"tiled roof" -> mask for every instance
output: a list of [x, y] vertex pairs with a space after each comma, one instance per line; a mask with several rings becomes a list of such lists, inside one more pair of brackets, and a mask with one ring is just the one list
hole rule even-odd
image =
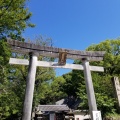
[[40, 111], [69, 111], [69, 108], [65, 105], [39, 105], [38, 108]]

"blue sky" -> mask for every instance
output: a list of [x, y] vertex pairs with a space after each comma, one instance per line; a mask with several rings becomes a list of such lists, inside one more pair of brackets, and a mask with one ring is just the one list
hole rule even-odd
[[[59, 47], [78, 50], [84, 50], [89, 46], [92, 44], [97, 44], [107, 39], [115, 39], [119, 37], [120, 37], [120, 0], [29, 0], [31, 1], [27, 2], [27, 6], [32, 13], [33, 15], [31, 18], [31, 22], [35, 24], [37, 26], [34, 28], [30, 28], [26, 29], [23, 35], [26, 38], [34, 39], [35, 37], [36, 36], [41, 35], [49, 37], [51, 37], [53, 41], [55, 47]], [[57, 70], [57, 75], [60, 75], [67, 72], [69, 70], [65, 70], [61, 69], [63, 70]]]

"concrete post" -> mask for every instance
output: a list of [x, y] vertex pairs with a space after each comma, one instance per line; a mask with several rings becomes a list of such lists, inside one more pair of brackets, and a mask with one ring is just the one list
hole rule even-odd
[[33, 53], [30, 53], [30, 57], [29, 64], [28, 73], [26, 87], [25, 98], [24, 102], [23, 111], [22, 120], [31, 120], [31, 115], [32, 107], [33, 95], [34, 91], [35, 77], [36, 73], [37, 59], [37, 55]]
[[89, 61], [86, 59], [82, 59], [83, 64], [84, 68], [84, 72], [86, 87], [88, 99], [89, 108], [90, 112], [91, 118], [93, 120], [93, 115], [92, 111], [97, 111], [97, 107], [96, 102], [94, 91], [92, 80], [91, 73], [89, 66]]

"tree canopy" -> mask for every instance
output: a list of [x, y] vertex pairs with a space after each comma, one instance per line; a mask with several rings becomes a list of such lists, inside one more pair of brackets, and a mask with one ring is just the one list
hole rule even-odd
[[104, 75], [105, 74], [110, 74], [108, 75], [112, 76], [114, 75], [119, 76], [120, 66], [120, 40], [119, 38], [115, 40], [107, 40], [100, 43], [96, 45], [94, 45], [94, 44], [87, 48], [88, 51], [105, 51], [106, 53], [104, 57], [104, 60], [99, 62], [95, 62], [91, 64], [99, 65], [103, 66], [105, 69]]
[[29, 12], [28, 8], [26, 6], [26, 0], [0, 0], [0, 38], [5, 37], [11, 37], [16, 38], [17, 36], [17, 39], [20, 38], [21, 32], [27, 27], [33, 27], [34, 25], [29, 22], [31, 21], [29, 21], [32, 14], [33, 13]]

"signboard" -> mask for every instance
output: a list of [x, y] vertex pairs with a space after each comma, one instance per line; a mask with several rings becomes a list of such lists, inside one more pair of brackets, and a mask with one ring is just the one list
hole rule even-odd
[[99, 111], [93, 111], [93, 120], [102, 120], [101, 116], [101, 112]]

